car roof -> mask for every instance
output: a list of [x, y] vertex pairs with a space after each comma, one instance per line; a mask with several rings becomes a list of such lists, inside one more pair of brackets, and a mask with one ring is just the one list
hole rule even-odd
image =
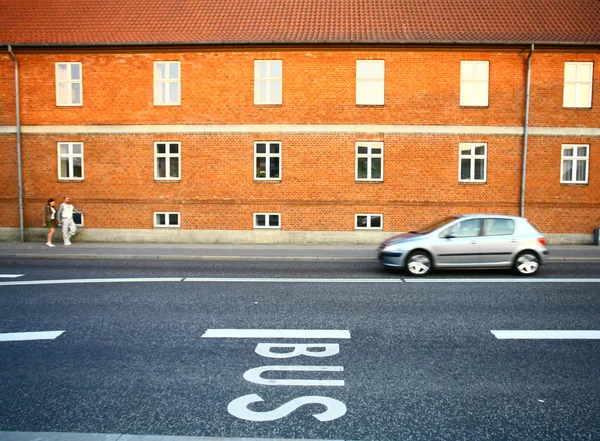
[[523, 218], [518, 216], [499, 214], [479, 213], [475, 213], [477, 214], [464, 214], [456, 215], [456, 218], [464, 219], [473, 218], [495, 218], [516, 219], [525, 219]]

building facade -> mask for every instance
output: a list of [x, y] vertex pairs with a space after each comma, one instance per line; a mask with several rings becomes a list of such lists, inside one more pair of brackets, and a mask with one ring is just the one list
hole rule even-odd
[[[411, 230], [448, 214], [486, 212], [524, 215], [553, 242], [591, 242], [594, 229], [600, 227], [600, 76], [600, 39], [582, 42], [511, 42], [360, 42], [217, 42], [198, 44], [175, 42], [78, 42], [20, 41], [17, 30], [14, 36], [1, 35], [4, 49], [0, 55], [0, 147], [4, 177], [0, 183], [0, 236], [6, 240], [18, 239], [20, 221], [27, 239], [42, 237], [41, 218], [45, 200], [69, 195], [77, 208], [84, 210], [82, 237], [87, 241], [373, 243], [393, 233]], [[19, 198], [19, 167], [23, 182]], [[17, 122], [17, 76], [19, 117]]]

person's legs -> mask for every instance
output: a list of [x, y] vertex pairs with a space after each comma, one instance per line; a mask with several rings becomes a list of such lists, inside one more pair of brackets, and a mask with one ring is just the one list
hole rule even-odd
[[65, 245], [70, 245], [71, 243], [70, 241], [71, 235], [69, 231], [70, 223], [74, 221], [67, 219], [63, 219], [62, 222], [62, 228], [63, 240]]
[[53, 237], [55, 233], [55, 228], [51, 227], [48, 229], [47, 240], [47, 246], [51, 247], [55, 246], [52, 243]]

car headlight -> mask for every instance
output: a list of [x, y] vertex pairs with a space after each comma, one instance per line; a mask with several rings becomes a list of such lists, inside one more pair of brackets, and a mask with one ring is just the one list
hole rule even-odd
[[382, 252], [399, 252], [403, 249], [402, 248], [401, 244], [390, 244], [383, 247]]

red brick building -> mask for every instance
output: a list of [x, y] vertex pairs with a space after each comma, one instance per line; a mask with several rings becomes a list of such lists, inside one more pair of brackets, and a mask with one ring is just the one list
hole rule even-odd
[[413, 229], [442, 215], [470, 212], [523, 214], [553, 242], [591, 242], [594, 228], [600, 227], [600, 8], [599, 0], [538, 0], [533, 7], [531, 0], [297, 0], [153, 0], [86, 2], [70, 0], [0, 0], [0, 164], [4, 173], [0, 185], [0, 237], [7, 240], [42, 238], [41, 217], [45, 200], [69, 195], [77, 208], [85, 210], [83, 241], [277, 242], [375, 242], [391, 233]]

